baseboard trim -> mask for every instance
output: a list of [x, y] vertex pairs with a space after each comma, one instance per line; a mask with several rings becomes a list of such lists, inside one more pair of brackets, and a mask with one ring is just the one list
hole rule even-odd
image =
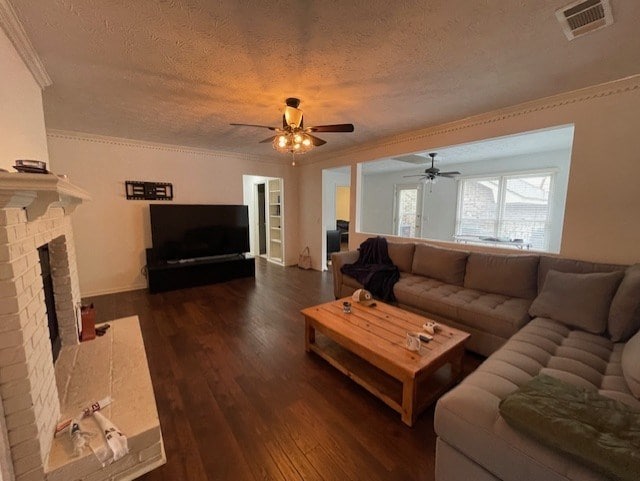
[[147, 284], [145, 283], [143, 284], [139, 284], [128, 286], [124, 286], [112, 288], [93, 290], [87, 291], [83, 291], [81, 295], [82, 298], [93, 297], [104, 295], [113, 294], [132, 291], [137, 290], [147, 289]]

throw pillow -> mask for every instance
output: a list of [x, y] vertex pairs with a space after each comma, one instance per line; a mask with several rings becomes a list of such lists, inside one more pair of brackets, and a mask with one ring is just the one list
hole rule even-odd
[[541, 292], [547, 273], [551, 270], [573, 273], [596, 273], [620, 271], [624, 271], [628, 267], [624, 265], [599, 263], [559, 257], [550, 255], [541, 255], [538, 270], [538, 292]]
[[628, 339], [640, 329], [640, 264], [636, 264], [627, 268], [624, 277], [613, 299], [609, 313], [608, 328], [612, 341], [617, 342], [625, 341]]
[[621, 365], [624, 377], [626, 382], [634, 396], [640, 399], [640, 332], [638, 332], [628, 341], [623, 349], [622, 354]]
[[450, 284], [461, 286], [463, 285], [468, 252], [441, 248], [425, 244], [417, 244], [413, 260], [411, 272], [419, 275], [429, 277]]
[[410, 272], [414, 254], [415, 244], [411, 243], [401, 243], [387, 242], [388, 249], [388, 253], [394, 265], [398, 267], [401, 272]]
[[611, 301], [622, 278], [624, 272], [579, 274], [549, 270], [541, 292], [532, 303], [529, 310], [529, 314], [534, 317], [543, 317], [552, 319], [569, 326], [578, 328], [596, 334], [602, 334], [606, 329], [609, 310]]
[[533, 299], [537, 293], [537, 275], [539, 256], [523, 255], [507, 255], [472, 253], [468, 258], [464, 283], [464, 287], [516, 298]]

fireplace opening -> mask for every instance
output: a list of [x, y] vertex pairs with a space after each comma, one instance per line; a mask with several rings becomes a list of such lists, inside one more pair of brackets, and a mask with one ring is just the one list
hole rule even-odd
[[43, 286], [50, 339], [52, 348], [53, 361], [55, 362], [61, 349], [61, 341], [59, 333], [59, 328], [55, 305], [55, 301], [48, 243], [37, 249], [38, 251], [42, 274]]

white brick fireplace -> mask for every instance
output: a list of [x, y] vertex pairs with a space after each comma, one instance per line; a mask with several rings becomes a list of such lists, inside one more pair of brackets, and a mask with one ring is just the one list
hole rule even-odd
[[[80, 301], [80, 295], [70, 214], [78, 204], [90, 198], [86, 192], [52, 174], [0, 173], [0, 481], [128, 481], [162, 465], [166, 460], [154, 394], [138, 318], [134, 316], [115, 321], [106, 335], [89, 342], [79, 343], [80, 323], [76, 314]], [[55, 425], [61, 420], [77, 416], [88, 403], [110, 397], [113, 401], [103, 411], [128, 437], [128, 454], [112, 463], [100, 461], [94, 452], [106, 443], [102, 435], [91, 437], [90, 448], [74, 456], [68, 433], [54, 438]], [[51, 311], [56, 313], [61, 349], [54, 367], [49, 324]], [[96, 434], [102, 434], [94, 419], [84, 419], [82, 429]]]
[[78, 344], [78, 326], [75, 307], [80, 303], [80, 295], [71, 224], [69, 215], [80, 202], [90, 198], [87, 193], [54, 175], [6, 173], [0, 173], [0, 466], [0, 481], [15, 479], [21, 481], [42, 480], [53, 437], [54, 428], [60, 415], [60, 404], [54, 369], [38, 248], [48, 244], [54, 295], [61, 344], [65, 346]]

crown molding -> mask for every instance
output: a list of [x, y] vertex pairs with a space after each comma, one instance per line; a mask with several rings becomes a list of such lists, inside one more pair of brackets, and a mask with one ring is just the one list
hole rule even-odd
[[640, 89], [640, 74], [612, 81], [526, 102], [512, 106], [484, 113], [458, 120], [405, 133], [336, 152], [316, 157], [309, 162], [305, 162], [300, 165], [309, 165], [335, 159], [349, 158], [355, 154], [380, 149], [386, 149], [399, 144], [414, 142], [436, 136], [505, 120], [537, 112], [554, 109], [576, 103], [586, 102], [593, 99], [622, 94]]
[[16, 49], [18, 53], [42, 90], [53, 83], [47, 72], [41, 60], [28, 37], [20, 20], [14, 8], [8, 0], [0, 0], [0, 25]]
[[47, 137], [60, 139], [80, 141], [145, 149], [198, 155], [217, 158], [217, 159], [232, 160], [255, 162], [263, 164], [288, 165], [288, 160], [281, 161], [250, 154], [245, 154], [228, 151], [220, 151], [201, 148], [168, 144], [114, 137], [82, 132], [52, 129], [47, 129]]

